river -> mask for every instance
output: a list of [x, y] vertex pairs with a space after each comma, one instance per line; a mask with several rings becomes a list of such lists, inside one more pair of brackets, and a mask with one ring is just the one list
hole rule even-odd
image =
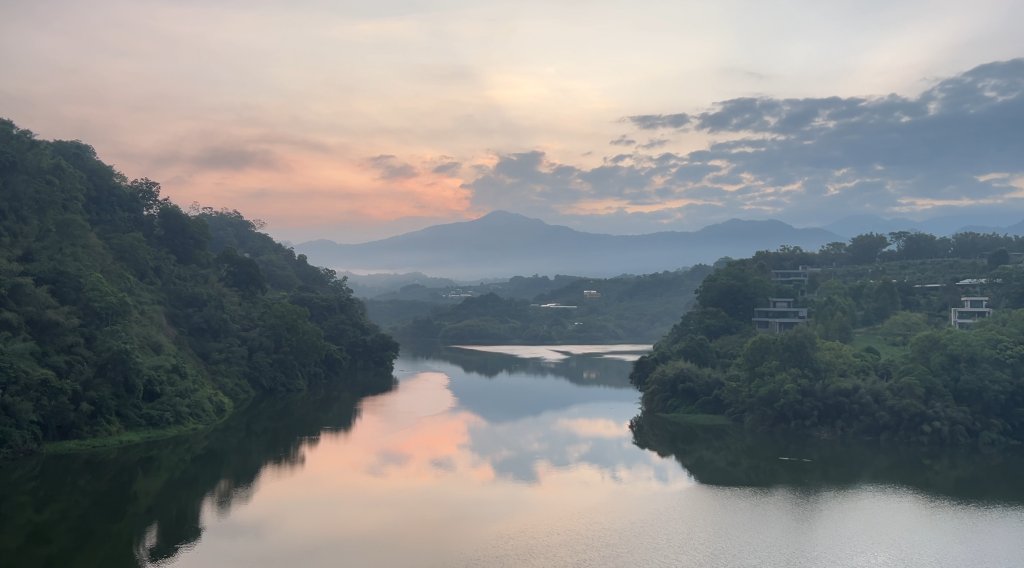
[[1024, 566], [1024, 466], [1019, 456], [914, 453], [818, 442], [755, 438], [726, 427], [651, 422], [635, 440], [627, 425], [638, 410], [638, 394], [628, 383], [629, 362], [643, 346], [565, 347], [450, 348], [428, 356], [403, 355], [396, 363], [397, 389], [360, 400], [338, 393], [317, 397], [285, 397], [255, 403], [210, 431], [131, 447], [23, 460], [0, 468], [0, 562], [3, 566], [358, 567], [744, 566], [791, 567], [898, 566]]

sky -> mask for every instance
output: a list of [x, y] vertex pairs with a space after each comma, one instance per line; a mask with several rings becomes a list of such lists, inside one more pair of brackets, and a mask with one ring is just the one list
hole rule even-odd
[[266, 222], [270, 234], [295, 242], [317, 238], [358, 242], [504, 209], [593, 232], [632, 234], [666, 230], [691, 230], [730, 218], [779, 219], [800, 226], [820, 226], [857, 213], [916, 219], [967, 212], [1024, 218], [1024, 1], [1012, 0], [802, 1], [517, 1], [413, 0], [272, 2], [265, 0], [0, 0], [0, 115], [46, 139], [81, 139], [130, 178], [155, 179], [176, 203], [233, 208]]

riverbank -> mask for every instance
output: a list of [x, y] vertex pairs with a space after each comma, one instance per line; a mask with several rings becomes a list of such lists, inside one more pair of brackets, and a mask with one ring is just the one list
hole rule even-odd
[[91, 451], [133, 445], [158, 440], [167, 439], [212, 429], [234, 414], [237, 410], [233, 410], [217, 421], [212, 423], [187, 425], [156, 429], [134, 430], [108, 436], [50, 442], [44, 443], [42, 451], [43, 454], [61, 454]]

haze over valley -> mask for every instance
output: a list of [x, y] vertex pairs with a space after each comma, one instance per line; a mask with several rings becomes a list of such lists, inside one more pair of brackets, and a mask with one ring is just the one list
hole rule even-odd
[[677, 269], [702, 263], [710, 264], [724, 257], [747, 257], [759, 250], [773, 250], [783, 246], [796, 246], [812, 252], [829, 243], [848, 240], [852, 236], [870, 232], [920, 231], [919, 227], [945, 229], [931, 232], [945, 236], [964, 231], [1017, 235], [1024, 234], [1024, 219], [1007, 227], [971, 226], [969, 216], [931, 219], [920, 222], [872, 217], [848, 218], [835, 225], [844, 235], [822, 228], [796, 228], [776, 220], [754, 221], [734, 219], [689, 232], [671, 231], [632, 235], [614, 235], [582, 232], [505, 211], [496, 211], [471, 221], [435, 226], [385, 239], [358, 244], [340, 244], [324, 239], [295, 244], [296, 251], [307, 255], [316, 263], [359, 274], [424, 272], [432, 276], [471, 280], [538, 274], [553, 276], [558, 274], [604, 277], [626, 274], [643, 274]]

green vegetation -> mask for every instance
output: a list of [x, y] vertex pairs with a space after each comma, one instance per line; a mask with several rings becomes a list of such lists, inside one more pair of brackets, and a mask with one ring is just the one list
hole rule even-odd
[[[391, 331], [405, 344], [480, 344], [497, 343], [542, 344], [640, 342], [655, 341], [692, 305], [694, 290], [712, 269], [704, 264], [689, 269], [638, 276], [623, 276], [607, 279], [557, 277], [552, 281], [544, 277], [515, 277], [507, 283], [508, 298], [493, 292], [463, 299], [459, 304], [433, 310], [403, 322], [395, 311], [404, 308], [413, 314], [415, 305], [375, 302], [370, 302], [370, 312], [381, 324], [391, 324]], [[531, 301], [521, 298], [520, 294], [543, 288], [552, 282], [561, 282], [560, 287], [535, 295]], [[587, 290], [597, 291], [600, 297], [584, 297]], [[554, 304], [576, 308], [549, 307]]]
[[[1024, 270], [1002, 264], [1011, 257], [1000, 254], [993, 263], [987, 250], [1020, 250], [1020, 238], [968, 233], [942, 239], [920, 234], [857, 237], [848, 245], [832, 244], [813, 254], [792, 247], [729, 263], [709, 276], [697, 291], [697, 304], [634, 368], [630, 381], [642, 391], [642, 412], [633, 423], [636, 428], [652, 415], [721, 415], [752, 430], [798, 432], [821, 438], [855, 438], [904, 441], [926, 445], [1000, 445], [1024, 443], [1024, 308]], [[811, 323], [782, 334], [755, 334], [750, 320], [754, 307], [765, 305], [767, 297], [793, 297], [812, 312]], [[969, 332], [949, 327], [949, 308], [958, 304], [960, 294], [977, 295], [980, 286], [998, 309], [993, 317], [976, 323]], [[799, 265], [837, 267], [812, 274], [807, 284], [787, 285], [771, 279], [771, 270], [792, 269]], [[917, 255], [950, 253], [962, 250], [976, 258], [923, 260]], [[953, 285], [964, 278], [976, 278], [970, 287]]]
[[303, 390], [319, 384], [342, 384], [359, 391], [387, 389], [398, 345], [366, 320], [364, 308], [332, 271], [310, 266], [305, 258], [278, 244], [237, 212], [195, 208], [189, 214], [160, 196], [159, 184], [146, 179], [130, 181], [97, 158], [92, 148], [79, 142], [41, 141], [8, 121], [0, 121], [0, 457], [33, 452], [48, 442], [123, 435], [127, 432], [168, 431], [213, 423], [259, 393]]

